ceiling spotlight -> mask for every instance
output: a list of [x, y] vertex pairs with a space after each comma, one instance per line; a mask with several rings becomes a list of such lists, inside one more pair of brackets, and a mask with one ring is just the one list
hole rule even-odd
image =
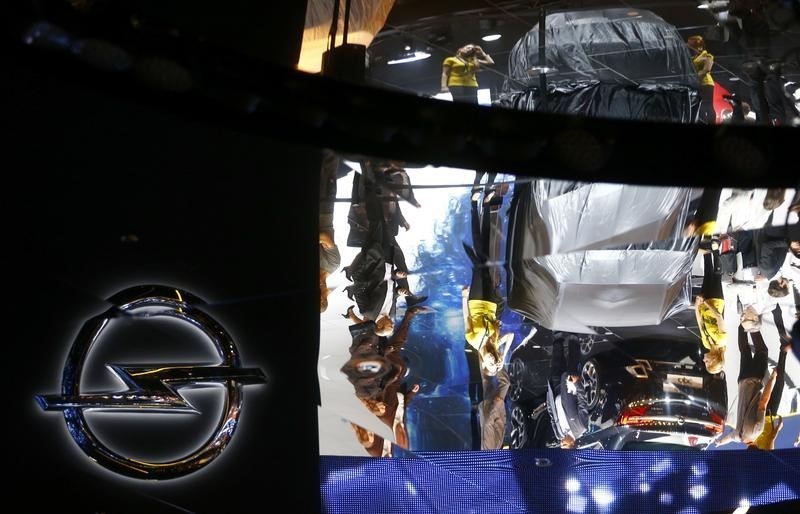
[[490, 42], [495, 41], [501, 38], [503, 36], [500, 34], [489, 34], [487, 35], [486, 35], [481, 38], [483, 41]]
[[417, 61], [429, 58], [431, 55], [430, 53], [422, 51], [417, 51], [404, 54], [400, 57], [396, 59], [391, 60], [386, 63], [389, 65], [399, 64]]
[[697, 5], [698, 9], [706, 10], [710, 10], [714, 12], [718, 12], [727, 9], [729, 4], [729, 0], [704, 0]]

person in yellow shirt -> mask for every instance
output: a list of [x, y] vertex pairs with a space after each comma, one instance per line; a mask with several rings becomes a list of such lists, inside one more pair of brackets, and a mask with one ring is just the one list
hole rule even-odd
[[482, 375], [493, 376], [503, 367], [504, 352], [503, 348], [507, 349], [513, 336], [512, 332], [501, 337], [501, 323], [497, 316], [497, 303], [491, 301], [471, 298], [471, 287], [465, 286], [462, 290], [462, 308], [465, 326], [465, 338], [468, 343], [478, 355]]
[[463, 101], [473, 103], [478, 103], [477, 93], [478, 89], [478, 84], [476, 73], [483, 65], [493, 65], [494, 61], [480, 46], [469, 44], [458, 49], [455, 56], [447, 57], [442, 64], [441, 92], [451, 92], [454, 101]]
[[723, 315], [725, 303], [722, 290], [721, 273], [715, 259], [716, 253], [712, 251], [704, 254], [704, 275], [701, 293], [695, 299], [695, 313], [703, 347], [707, 350], [703, 358], [708, 372], [714, 374], [721, 372], [724, 368], [725, 358], [725, 352], [727, 345], [727, 334], [725, 328]]
[[692, 62], [697, 73], [700, 83], [700, 94], [701, 100], [700, 113], [701, 121], [707, 124], [714, 124], [716, 121], [716, 113], [713, 106], [714, 80], [710, 72], [714, 63], [714, 57], [706, 50], [704, 40], [702, 36], [696, 35], [688, 38], [687, 45], [690, 49], [692, 53]]

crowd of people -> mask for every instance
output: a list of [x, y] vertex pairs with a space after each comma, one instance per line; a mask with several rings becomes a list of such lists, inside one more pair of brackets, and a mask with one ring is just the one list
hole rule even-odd
[[[716, 439], [718, 446], [737, 441], [751, 448], [772, 449], [783, 426], [782, 398], [785, 387], [787, 355], [792, 351], [792, 336], [783, 316], [791, 297], [796, 319], [800, 319], [800, 244], [795, 217], [800, 210], [799, 191], [782, 189], [759, 190], [707, 189], [689, 205], [685, 237], [696, 240], [703, 281], [687, 308], [693, 309], [697, 328], [697, 343], [706, 372], [713, 376], [737, 367], [730, 360], [732, 317], [735, 309], [738, 369], [735, 419], [727, 420], [732, 430]], [[320, 311], [328, 310], [329, 277], [340, 270], [348, 284], [340, 292], [353, 302], [341, 315], [348, 321], [351, 340], [348, 359], [341, 368], [361, 405], [391, 430], [392, 441], [358, 424], [351, 423], [357, 439], [370, 456], [391, 456], [394, 447], [413, 448], [406, 425], [408, 407], [421, 388], [409, 369], [404, 352], [415, 317], [429, 312], [426, 296], [415, 294], [408, 278], [413, 273], [396, 238], [401, 230], [411, 230], [402, 208], [419, 208], [409, 176], [400, 161], [359, 158], [360, 172], [354, 173], [347, 222], [346, 246], [358, 250], [350, 264], [343, 265], [334, 234], [333, 214], [337, 181], [344, 173], [339, 156], [327, 151], [323, 164], [320, 204]], [[497, 181], [496, 173], [477, 171], [468, 196], [470, 237], [462, 246], [471, 268], [471, 282], [461, 285], [464, 354], [470, 371], [469, 392], [473, 449], [499, 449], [508, 445], [508, 393], [512, 383], [508, 368], [509, 352], [520, 345], [513, 330], [505, 329], [502, 319], [507, 309], [503, 288], [503, 208], [511, 183]], [[549, 414], [554, 445], [566, 448], [580, 447], [582, 437], [592, 432], [585, 388], [579, 367], [581, 356], [578, 334], [548, 330], [541, 325], [550, 360], [545, 409], [537, 412]], [[762, 330], [767, 317], [779, 335], [774, 342]]]
[[[402, 448], [409, 448], [409, 439], [405, 418], [409, 403], [419, 390], [419, 385], [406, 383], [408, 367], [402, 352], [414, 318], [430, 310], [423, 305], [427, 297], [413, 294], [409, 287], [408, 277], [409, 273], [404, 254], [396, 239], [401, 227], [407, 231], [411, 228], [402, 213], [401, 201], [419, 208], [407, 175], [400, 162], [363, 159], [360, 164], [362, 172], [354, 176], [348, 220], [347, 246], [360, 249], [353, 260], [341, 270], [351, 285], [344, 287], [344, 293], [354, 303], [341, 315], [351, 323], [349, 328], [352, 342], [349, 349], [350, 357], [340, 369], [352, 385], [357, 398], [366, 409], [392, 430], [393, 442], [355, 423], [351, 425], [360, 443], [371, 456], [392, 456], [394, 444]], [[330, 291], [325, 281], [340, 265], [339, 253], [333, 240], [333, 228], [329, 218], [336, 198], [337, 170], [341, 170], [341, 160], [335, 153], [326, 151], [322, 166], [319, 252], [320, 256], [320, 310], [327, 311], [327, 297]], [[396, 326], [397, 304], [401, 297], [406, 305], [401, 321]]]

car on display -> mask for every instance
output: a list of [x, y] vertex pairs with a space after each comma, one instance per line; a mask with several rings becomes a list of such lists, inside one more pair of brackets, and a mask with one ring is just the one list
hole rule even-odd
[[[615, 333], [599, 336], [577, 335], [581, 338], [579, 368], [589, 411], [588, 431], [576, 440], [576, 448], [629, 450], [640, 449], [704, 449], [723, 431], [727, 412], [727, 392], [724, 372], [713, 376], [704, 369], [700, 344], [690, 337], [682, 339], [667, 338], [658, 334], [621, 338]], [[513, 351], [507, 366], [512, 384], [507, 397], [510, 403], [510, 444], [511, 448], [557, 447], [560, 436], [557, 422], [551, 422], [554, 414], [547, 409], [545, 400], [552, 348], [531, 339]]]
[[[698, 92], [699, 83], [690, 52], [677, 28], [654, 13], [645, 9], [611, 8], [552, 12], [547, 14], [543, 28], [538, 24], [520, 38], [509, 53], [508, 67], [509, 77], [497, 102], [500, 106], [522, 110], [555, 112], [563, 114], [682, 123], [694, 123], [698, 117], [700, 100]], [[544, 33], [544, 45], [540, 47], [540, 36]]]

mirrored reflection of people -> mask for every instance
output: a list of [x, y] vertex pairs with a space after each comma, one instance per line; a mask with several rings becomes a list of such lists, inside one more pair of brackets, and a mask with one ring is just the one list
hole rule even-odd
[[759, 229], [774, 223], [782, 226], [788, 219], [788, 215], [785, 220], [775, 219], [774, 211], [787, 203], [787, 190], [783, 188], [771, 188], [769, 189], [731, 189], [729, 195], [726, 190], [726, 198], [721, 202], [717, 219], [720, 231], [729, 233], [744, 230]]
[[552, 414], [553, 429], [559, 438], [560, 447], [564, 449], [571, 449], [575, 447], [576, 440], [586, 433], [588, 426], [589, 415], [584, 386], [579, 371], [579, 358], [580, 352], [578, 339], [571, 335], [567, 340], [567, 354], [564, 353], [564, 337], [557, 337], [554, 341], [547, 397], [548, 407]]
[[695, 300], [695, 313], [702, 344], [706, 351], [703, 358], [707, 371], [712, 374], [716, 374], [724, 370], [725, 353], [727, 346], [727, 335], [725, 328], [723, 315], [725, 303], [722, 287], [722, 280], [721, 271], [718, 264], [718, 256], [714, 250], [703, 254], [704, 269], [703, 282], [700, 293]]
[[713, 104], [714, 82], [711, 72], [714, 62], [714, 57], [705, 49], [705, 42], [702, 36], [695, 35], [688, 38], [687, 44], [692, 53], [692, 62], [697, 73], [700, 84], [700, 96], [701, 100], [700, 111], [700, 120], [707, 124], [714, 124], [716, 120], [716, 115]]
[[494, 301], [481, 299], [483, 295], [479, 287], [471, 287], [465, 286], [462, 290], [462, 311], [464, 316], [465, 330], [465, 338], [468, 344], [479, 356], [481, 375], [494, 376], [502, 369], [504, 350], [508, 349], [513, 338], [513, 333], [507, 333], [501, 337], [500, 333], [502, 324], [497, 315], [498, 303]]
[[781, 343], [778, 362], [775, 368], [776, 374], [776, 380], [766, 410], [764, 428], [754, 442], [755, 447], [762, 450], [775, 450], [775, 441], [783, 426], [783, 417], [778, 413], [785, 384], [785, 373], [786, 357], [791, 347], [791, 338], [785, 327], [779, 303], [773, 311], [773, 320], [777, 329]]
[[[402, 350], [408, 338], [412, 318], [430, 311], [427, 307], [415, 306], [407, 310], [397, 330], [391, 338], [377, 335], [374, 321], [366, 321], [350, 327], [352, 342], [350, 349], [350, 357], [341, 369], [353, 386], [356, 396], [366, 408], [392, 430], [396, 444], [402, 448], [409, 449], [409, 439], [406, 427], [406, 412], [409, 404], [419, 389], [418, 384], [408, 385], [405, 379], [408, 368], [406, 360], [402, 354]], [[371, 456], [391, 456], [391, 441], [386, 441], [381, 437], [354, 424], [353, 427], [359, 440]]]
[[456, 55], [445, 59], [442, 66], [441, 87], [441, 92], [451, 92], [454, 101], [460, 101], [478, 104], [478, 83], [476, 74], [482, 66], [495, 64], [493, 60], [479, 45], [467, 44], [457, 50]]
[[[503, 444], [507, 419], [505, 403], [505, 397], [510, 385], [510, 380], [504, 368], [505, 356], [513, 341], [513, 333], [501, 334], [502, 324], [500, 320], [505, 303], [500, 293], [500, 274], [493, 264], [499, 260], [499, 234], [495, 231], [505, 189], [493, 187], [494, 174], [490, 173], [489, 179], [483, 191], [479, 187], [483, 172], [477, 172], [475, 181], [476, 185], [470, 198], [473, 247], [464, 243], [465, 250], [472, 263], [472, 277], [470, 285], [462, 287], [462, 310], [464, 322], [468, 364], [476, 367], [481, 379], [480, 392], [473, 388], [473, 380], [470, 386], [470, 396], [477, 413], [479, 427], [475, 427], [475, 410], [473, 410], [473, 437], [480, 432], [480, 449], [500, 449]], [[477, 367], [471, 358], [477, 356]], [[478, 443], [474, 438], [472, 443], [477, 447]], [[481, 192], [485, 195], [481, 202]]]
[[[738, 234], [739, 249], [742, 254], [742, 268], [751, 270], [754, 280], [758, 281], [767, 280], [771, 282], [779, 279], [780, 272], [790, 247], [790, 243], [786, 235], [786, 227], [780, 226], [771, 226], [772, 214], [768, 220], [768, 225], [761, 229], [742, 232]], [[785, 294], [770, 294], [776, 297], [785, 296], [788, 292], [787, 288]]]
[[751, 92], [752, 107], [756, 114], [757, 123], [776, 126], [791, 125], [800, 114], [795, 101], [793, 97], [787, 95], [787, 85], [792, 84], [784, 75], [782, 62], [778, 60], [772, 60], [754, 59], [743, 63], [742, 71]]
[[766, 9], [767, 2], [763, 0], [731, 0], [728, 4], [728, 12], [731, 19], [737, 20], [737, 23], [733, 24], [735, 38], [739, 46], [743, 46], [747, 55], [757, 57], [766, 57], [770, 55], [771, 47], [770, 29]]
[[344, 316], [356, 323], [368, 320], [374, 320], [378, 335], [387, 336], [393, 332], [398, 297], [404, 297], [408, 308], [425, 301], [426, 297], [414, 295], [410, 290], [407, 277], [409, 273], [403, 252], [396, 240], [400, 225], [407, 230], [411, 228], [403, 216], [399, 203], [401, 198], [418, 207], [407, 174], [397, 163], [365, 160], [362, 164], [363, 175], [356, 175], [354, 179], [350, 212], [347, 218], [351, 228], [348, 237], [348, 245], [362, 248], [348, 267], [344, 267], [345, 276], [354, 283], [345, 289], [351, 299], [355, 301], [362, 316], [356, 315], [352, 306]]
[[325, 312], [328, 306], [327, 298], [331, 290], [327, 284], [327, 277], [337, 270], [341, 262], [340, 252], [335, 243], [333, 223], [333, 213], [336, 194], [337, 169], [340, 163], [340, 158], [330, 150], [324, 149], [320, 177], [319, 251], [320, 271], [319, 279], [320, 297], [320, 312]]
[[722, 188], [704, 188], [699, 199], [692, 202], [696, 205], [694, 213], [687, 217], [687, 221], [684, 230], [684, 236], [688, 238], [694, 236], [706, 237], [711, 236], [716, 232], [716, 221], [718, 217]]
[[500, 369], [493, 377], [484, 372], [482, 376], [483, 400], [478, 404], [479, 420], [481, 431], [481, 450], [502, 448], [505, 437], [507, 418], [505, 400], [510, 384], [510, 379], [506, 369]]
[[493, 190], [490, 202], [480, 202], [480, 198], [471, 197], [471, 221], [473, 247], [464, 244], [465, 250], [472, 263], [472, 277], [470, 285], [462, 288], [462, 310], [464, 318], [466, 343], [479, 355], [481, 373], [494, 377], [503, 365], [501, 347], [509, 349], [511, 333], [501, 338], [501, 325], [500, 318], [505, 303], [500, 293], [499, 274], [493, 273], [492, 263], [499, 261], [499, 250], [496, 235], [492, 231], [492, 221], [497, 219], [497, 214], [502, 203], [502, 196]]
[[[763, 432], [765, 425], [766, 410], [771, 398], [772, 391], [777, 379], [778, 370], [774, 368], [765, 384], [764, 379], [767, 370], [768, 360], [768, 350], [760, 331], [761, 322], [759, 317], [757, 322], [743, 318], [738, 329], [738, 344], [740, 352], [740, 372], [737, 380], [738, 387], [737, 419], [735, 428], [717, 442], [718, 446], [735, 441], [739, 441], [751, 447], [755, 447], [755, 442], [758, 436]], [[748, 333], [753, 342], [753, 351], [748, 343]]]

